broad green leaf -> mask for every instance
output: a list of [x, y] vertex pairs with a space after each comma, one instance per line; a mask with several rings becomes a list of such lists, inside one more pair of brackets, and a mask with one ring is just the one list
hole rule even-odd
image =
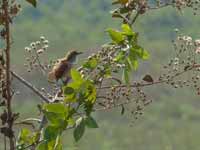
[[131, 36], [135, 34], [134, 33], [128, 24], [122, 24], [122, 28], [123, 34]]
[[44, 104], [43, 106], [43, 109], [48, 112], [59, 113], [63, 113], [63, 114], [67, 112], [67, 108], [64, 104], [60, 103], [52, 103], [48, 104]]
[[112, 40], [118, 44], [119, 44], [125, 40], [125, 39], [124, 35], [120, 32], [116, 30], [112, 29], [108, 29], [107, 31], [109, 34]]
[[33, 6], [36, 7], [37, 5], [37, 0], [25, 0]]
[[82, 82], [83, 80], [81, 76], [80, 72], [79, 72], [75, 69], [72, 68], [71, 71], [71, 76], [74, 81], [78, 82]]
[[72, 93], [74, 94], [68, 95], [64, 98], [64, 102], [66, 103], [73, 102], [77, 102], [76, 93]]
[[72, 87], [66, 86], [64, 88], [63, 86], [64, 96], [65, 94], [64, 102], [68, 103], [69, 102], [76, 102], [77, 101], [76, 98], [76, 92]]
[[90, 116], [89, 116], [85, 119], [85, 123], [87, 127], [92, 128], [98, 128], [98, 125], [96, 121]]
[[76, 126], [73, 133], [75, 141], [78, 142], [81, 138], [83, 135], [85, 131], [85, 122], [83, 118], [81, 116], [76, 122]]
[[49, 141], [52, 140], [56, 140], [57, 136], [59, 135], [61, 131], [58, 127], [53, 126], [49, 126], [45, 128], [44, 133], [44, 139]]
[[32, 144], [32, 133], [29, 129], [25, 128], [24, 128], [20, 131], [19, 136], [19, 138], [18, 143], [21, 144]]
[[63, 128], [65, 127], [66, 123], [65, 121], [66, 117], [63, 113], [58, 113], [48, 112], [44, 112], [45, 116], [51, 125], [58, 127]]

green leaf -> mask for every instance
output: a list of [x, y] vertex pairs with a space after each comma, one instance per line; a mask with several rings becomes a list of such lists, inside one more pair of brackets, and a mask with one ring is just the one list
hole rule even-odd
[[25, 0], [33, 6], [36, 7], [37, 5], [37, 0]]
[[19, 134], [19, 138], [18, 143], [21, 144], [31, 144], [32, 142], [32, 132], [28, 129], [27, 128], [23, 128], [20, 132]]
[[85, 85], [87, 89], [86, 95], [87, 99], [87, 101], [88, 101], [93, 104], [96, 100], [96, 89], [94, 85], [88, 80], [85, 82]]
[[142, 59], [146, 60], [147, 59], [148, 59], [150, 55], [149, 55], [148, 51], [144, 50], [142, 52]]
[[83, 118], [81, 116], [76, 122], [76, 126], [73, 133], [75, 141], [78, 142], [84, 134], [85, 130], [85, 122]]
[[98, 125], [96, 121], [90, 116], [89, 116], [85, 119], [85, 123], [87, 127], [92, 128], [98, 128]]
[[47, 150], [48, 149], [48, 145], [46, 141], [42, 141], [44, 142], [39, 143], [37, 147], [36, 146], [36, 150]]
[[67, 108], [64, 104], [60, 103], [52, 103], [48, 104], [45, 104], [43, 105], [43, 109], [48, 112], [58, 113], [62, 113], [63, 114], [67, 112]]
[[108, 29], [107, 31], [109, 34], [109, 35], [113, 41], [117, 43], [118, 44], [119, 44], [125, 40], [125, 39], [124, 35], [120, 32], [116, 30], [112, 29]]
[[135, 71], [136, 70], [138, 69], [138, 61], [136, 60], [132, 60], [132, 64]]
[[147, 50], [146, 50], [140, 46], [138, 45], [134, 45], [132, 49], [136, 54], [138, 57], [145, 60], [149, 58], [149, 54]]
[[123, 34], [131, 36], [135, 34], [134, 33], [128, 24], [122, 24], [122, 28]]
[[127, 68], [123, 69], [123, 71], [122, 80], [127, 84], [129, 84], [129, 79], [130, 81], [129, 76], [129, 72]]
[[114, 59], [114, 61], [119, 62], [122, 60], [124, 60], [125, 54], [125, 52], [124, 51], [120, 51]]
[[93, 69], [97, 67], [98, 63], [98, 62], [97, 58], [91, 57], [93, 58], [91, 58], [82, 66], [89, 69]]
[[44, 112], [45, 115], [50, 124], [57, 127], [63, 128], [66, 126], [63, 126], [67, 124], [65, 122], [66, 116], [64, 114], [60, 113], [46, 112]]
[[57, 136], [59, 135], [61, 131], [58, 127], [53, 126], [49, 126], [45, 128], [44, 133], [44, 139], [49, 141], [52, 140], [56, 140]]
[[69, 113], [69, 108], [63, 104], [61, 103], [52, 103], [50, 104], [44, 104], [43, 106], [44, 114], [48, 120], [51, 124], [52, 125], [57, 126], [55, 127], [65, 128], [67, 124], [66, 118], [68, 117]]
[[64, 94], [66, 95], [70, 95], [74, 93], [76, 91], [71, 87], [66, 86], [64, 87], [63, 88]]
[[75, 69], [72, 68], [71, 71], [71, 76], [73, 80], [78, 82], [82, 82], [83, 80], [81, 76], [80, 72], [79, 72]]

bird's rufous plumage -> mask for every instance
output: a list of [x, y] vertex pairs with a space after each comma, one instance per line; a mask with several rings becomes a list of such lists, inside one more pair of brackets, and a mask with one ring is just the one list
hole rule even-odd
[[70, 71], [72, 67], [77, 55], [81, 54], [81, 52], [74, 51], [70, 51], [65, 57], [57, 60], [57, 62], [49, 73], [48, 76], [48, 80], [50, 81], [54, 81], [54, 80], [58, 81], [59, 79], [63, 79], [63, 81], [67, 82], [70, 78]]

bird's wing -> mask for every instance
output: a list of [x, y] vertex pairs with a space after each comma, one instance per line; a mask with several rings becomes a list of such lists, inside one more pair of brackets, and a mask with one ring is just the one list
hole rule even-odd
[[50, 73], [49, 71], [48, 78], [50, 81], [56, 80], [56, 81], [60, 79], [64, 76], [65, 76], [68, 71], [69, 73], [69, 71], [71, 67], [70, 63], [69, 63], [65, 60], [59, 60], [58, 64], [57, 62]]

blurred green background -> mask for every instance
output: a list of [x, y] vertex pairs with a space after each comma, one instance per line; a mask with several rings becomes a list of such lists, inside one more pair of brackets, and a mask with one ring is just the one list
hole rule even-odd
[[[148, 90], [149, 97], [154, 102], [146, 108], [143, 116], [133, 123], [134, 119], [127, 111], [124, 116], [120, 116], [120, 109], [116, 109], [108, 112], [97, 112], [94, 114], [97, 118], [100, 128], [95, 130], [88, 130], [79, 143], [74, 142], [71, 131], [66, 131], [63, 142], [65, 146], [64, 150], [190, 150], [200, 150], [200, 131], [199, 127], [200, 123], [200, 97], [196, 95], [193, 89], [188, 88], [176, 90], [164, 85], [162, 86], [155, 86]], [[20, 14], [15, 20], [12, 27], [14, 43], [12, 46], [12, 68], [18, 73], [38, 87], [45, 87], [47, 84], [46, 77], [37, 71], [35, 71], [29, 74], [24, 67], [25, 57], [24, 47], [29, 45], [33, 41], [37, 41], [42, 34], [50, 41], [49, 45], [48, 56], [51, 59], [61, 57], [70, 49], [77, 49], [85, 52], [83, 57], [79, 60], [81, 61], [91, 53], [91, 48], [96, 48], [108, 41], [108, 35], [104, 32], [106, 28], [113, 27], [119, 27], [119, 20], [113, 20], [109, 12], [111, 9], [111, 0], [39, 0], [37, 9], [32, 8], [31, 6], [21, 1], [23, 9]], [[151, 12], [139, 17], [138, 21], [135, 25], [134, 30], [140, 32], [140, 42], [145, 48], [149, 50], [151, 57], [148, 62], [143, 62], [140, 66], [139, 70], [133, 74], [133, 78], [139, 76], [143, 73], [150, 73], [154, 75], [158, 75], [163, 63], [164, 65], [173, 54], [173, 48], [171, 42], [175, 37], [174, 29], [179, 28], [181, 33], [190, 35], [195, 38], [199, 36], [200, 32], [199, 28], [200, 20], [199, 16], [193, 16], [192, 11], [186, 9], [182, 14], [171, 7]], [[13, 87], [21, 93], [15, 96], [14, 103], [14, 110], [21, 113], [22, 118], [29, 116], [36, 116], [38, 112], [36, 105], [40, 100], [29, 90], [17, 81], [14, 80]]]

